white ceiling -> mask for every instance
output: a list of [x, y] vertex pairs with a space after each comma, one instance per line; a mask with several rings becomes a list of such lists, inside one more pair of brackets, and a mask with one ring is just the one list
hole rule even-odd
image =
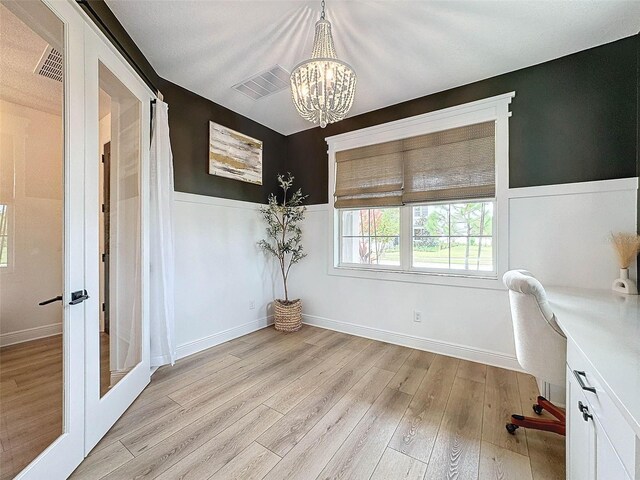
[[[529, 66], [638, 33], [640, 29], [640, 1], [481, 1], [475, 0], [433, 1], [368, 1], [328, 0], [327, 17], [332, 23], [338, 57], [352, 65], [358, 76], [356, 96], [351, 116]], [[171, 81], [284, 134], [291, 134], [314, 126], [297, 116], [288, 89], [255, 101], [232, 89], [234, 85], [277, 64], [288, 70], [310, 55], [313, 37], [313, 26], [319, 15], [319, 1], [260, 1], [106, 0], [109, 6], [160, 75]]]
[[38, 75], [34, 71], [48, 43], [10, 11], [4, 5], [0, 5], [0, 98], [7, 101], [61, 116], [63, 95], [62, 83], [55, 80]]

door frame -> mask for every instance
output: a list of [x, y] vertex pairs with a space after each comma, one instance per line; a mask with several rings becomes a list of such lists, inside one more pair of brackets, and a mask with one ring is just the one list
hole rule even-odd
[[[90, 19], [85, 25], [84, 46], [85, 68], [84, 84], [85, 98], [85, 224], [85, 281], [88, 291], [94, 294], [86, 303], [87, 317], [85, 331], [85, 455], [89, 452], [133, 402], [150, 381], [149, 310], [149, 166], [151, 123], [151, 102], [156, 96], [128, 63]], [[140, 198], [140, 224], [141, 302], [142, 325], [141, 330], [141, 361], [102, 397], [100, 397], [100, 309], [99, 294], [99, 193], [98, 182], [101, 165], [100, 156], [98, 111], [99, 83], [98, 71], [100, 63], [119, 79], [141, 103], [140, 162], [138, 182]]]

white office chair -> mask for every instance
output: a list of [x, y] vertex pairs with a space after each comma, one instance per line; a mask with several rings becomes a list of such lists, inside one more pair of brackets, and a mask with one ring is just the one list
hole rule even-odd
[[[566, 337], [556, 322], [554, 314], [549, 306], [543, 286], [532, 274], [524, 270], [513, 270], [505, 273], [503, 277], [504, 284], [508, 288], [514, 332], [517, 359], [523, 369], [534, 376], [558, 385], [565, 385]], [[532, 409], [539, 415], [545, 409], [558, 420], [535, 418], [514, 414], [506, 427], [509, 433], [514, 434], [517, 428], [522, 427], [549, 431], [565, 435], [565, 416], [564, 412], [540, 395]]]

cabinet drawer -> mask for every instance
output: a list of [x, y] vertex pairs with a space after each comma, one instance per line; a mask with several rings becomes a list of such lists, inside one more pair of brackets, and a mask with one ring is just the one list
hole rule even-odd
[[567, 361], [570, 372], [567, 373], [574, 376], [586, 387], [583, 391], [591, 410], [597, 417], [606, 435], [609, 439], [615, 451], [622, 461], [628, 473], [632, 476], [636, 468], [636, 438], [634, 432], [592, 372], [592, 367], [582, 353], [573, 342], [568, 341], [567, 350]]

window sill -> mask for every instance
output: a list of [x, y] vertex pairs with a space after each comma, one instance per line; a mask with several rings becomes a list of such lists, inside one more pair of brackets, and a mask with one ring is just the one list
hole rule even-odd
[[475, 288], [497, 290], [506, 290], [502, 283], [497, 277], [490, 274], [486, 276], [427, 272], [392, 270], [394, 269], [374, 269], [345, 266], [330, 266], [328, 270], [328, 275], [337, 276], [377, 280], [450, 286], [469, 288]]

